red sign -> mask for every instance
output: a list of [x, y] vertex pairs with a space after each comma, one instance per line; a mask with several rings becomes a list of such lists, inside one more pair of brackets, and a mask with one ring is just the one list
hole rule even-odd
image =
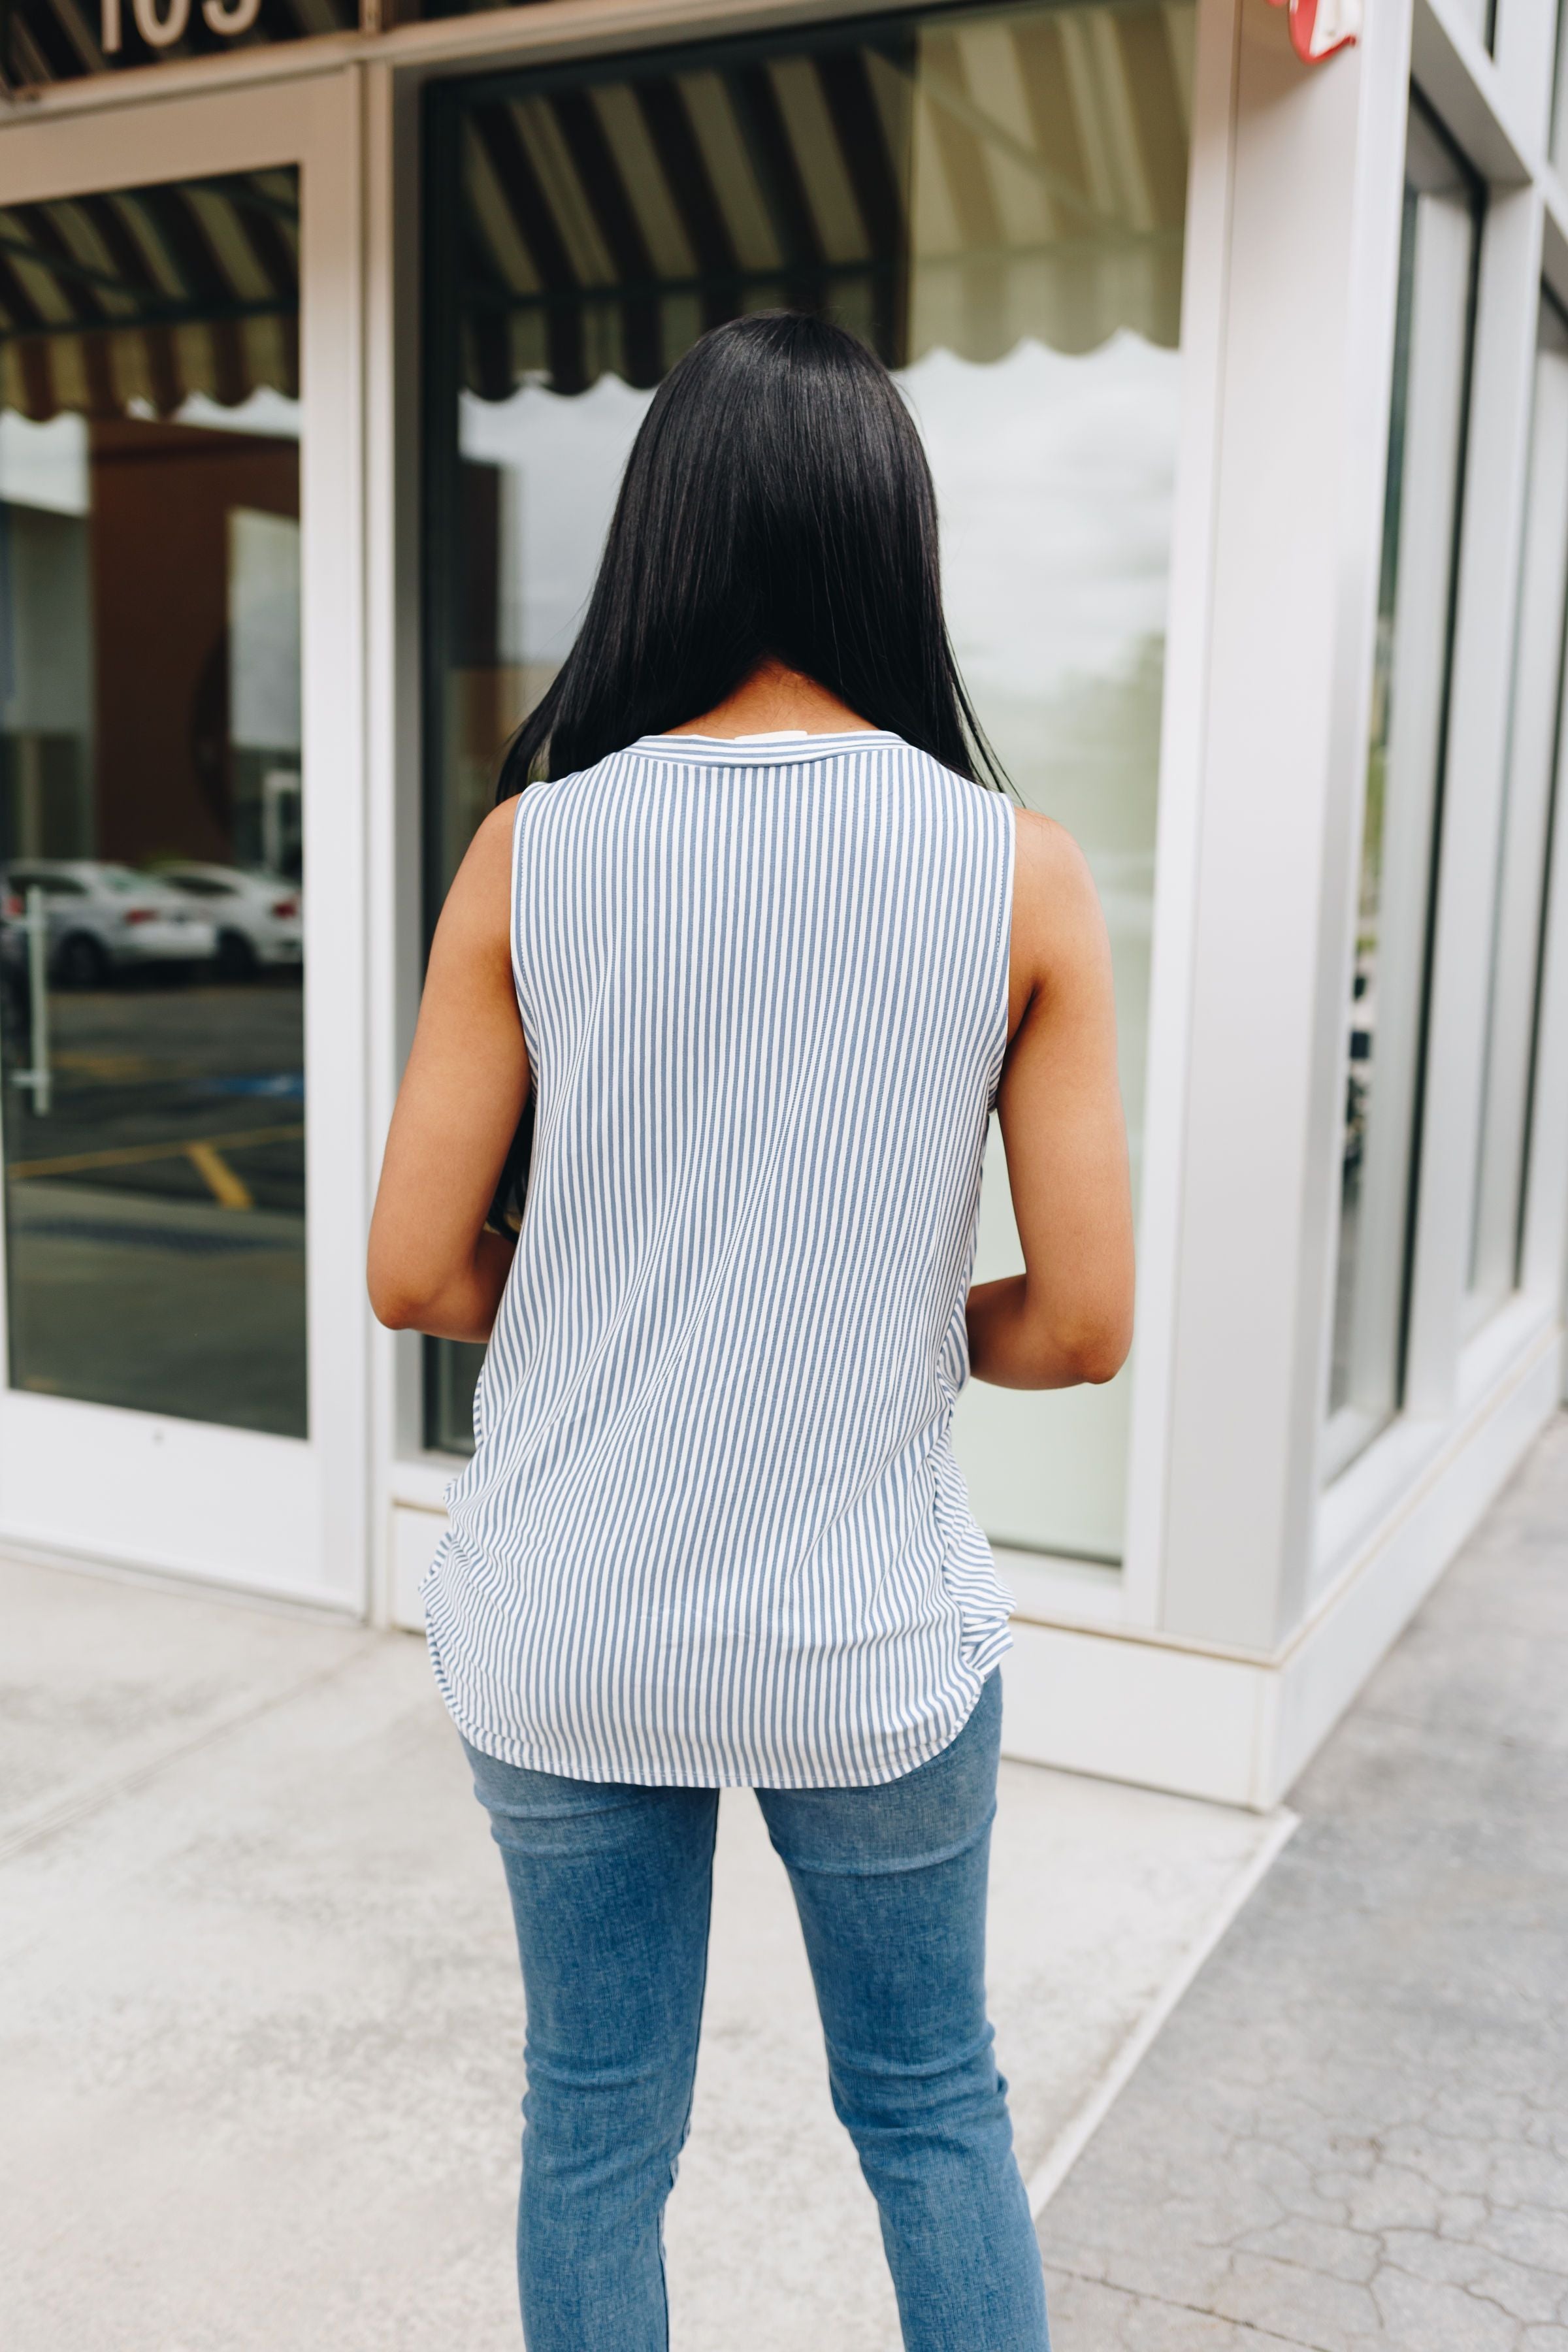
[[1361, 24], [1361, 0], [1270, 0], [1270, 5], [1288, 7], [1289, 37], [1299, 57], [1306, 63], [1315, 63], [1358, 39]]

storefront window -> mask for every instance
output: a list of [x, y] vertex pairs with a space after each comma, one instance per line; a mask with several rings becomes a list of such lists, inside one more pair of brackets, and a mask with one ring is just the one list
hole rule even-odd
[[1552, 826], [1563, 704], [1565, 593], [1568, 589], [1568, 321], [1550, 299], [1543, 302], [1536, 367], [1516, 664], [1493, 929], [1490, 994], [1469, 1276], [1468, 1319], [1473, 1326], [1513, 1291], [1518, 1279], [1549, 841]]
[[286, 169], [0, 210], [0, 1119], [4, 1139], [9, 1381], [17, 1388], [282, 1434], [305, 1434], [304, 1089], [301, 1010], [298, 178]]
[[1548, 144], [1550, 159], [1561, 175], [1568, 165], [1568, 0], [1558, 0], [1551, 123], [1549, 127]]
[[1419, 1111], [1437, 829], [1442, 789], [1480, 198], [1465, 166], [1419, 109], [1409, 128], [1373, 697], [1349, 1020], [1350, 1045], [1326, 1466], [1331, 1475], [1394, 1413], [1400, 1397], [1418, 1159]]
[[[1075, 5], [913, 17], [437, 90], [429, 123], [430, 478], [429, 916], [491, 796], [499, 746], [563, 658], [586, 596], [626, 450], [658, 379], [701, 331], [740, 312], [785, 304], [827, 310], [871, 342], [895, 370], [925, 436], [938, 486], [952, 633], [984, 724], [1023, 796], [1068, 824], [1090, 856], [1113, 930], [1126, 1097], [1136, 1163], [1141, 1141], [1163, 662], [1179, 381], [1179, 337], [1194, 13], [1174, 5]], [[959, 1449], [982, 1517], [994, 1537], [1041, 1549], [1114, 1560], [1121, 1549], [1126, 1375], [1108, 1389], [1045, 1398], [973, 1389], [961, 1404]], [[477, 1352], [432, 1348], [426, 1423], [432, 1445], [466, 1449]], [[980, 1275], [1019, 1263], [998, 1150], [983, 1202]]]

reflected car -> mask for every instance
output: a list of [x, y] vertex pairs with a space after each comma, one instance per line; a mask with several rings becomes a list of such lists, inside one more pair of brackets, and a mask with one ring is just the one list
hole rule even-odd
[[1375, 1030], [1375, 960], [1363, 955], [1359, 957], [1353, 977], [1346, 1096], [1343, 1164], [1347, 1176], [1360, 1169], [1364, 1149]]
[[265, 869], [247, 869], [200, 861], [177, 861], [157, 866], [156, 879], [200, 906], [216, 926], [217, 967], [226, 978], [247, 978], [261, 966], [300, 965], [303, 950], [302, 908], [299, 887]]
[[27, 938], [23, 924], [26, 912], [25, 900], [10, 887], [0, 885], [0, 983], [7, 1008], [25, 1010], [27, 996], [26, 979]]
[[17, 860], [0, 872], [0, 891], [24, 907], [27, 891], [36, 886], [44, 895], [50, 975], [57, 986], [86, 988], [101, 985], [116, 971], [155, 965], [190, 966], [212, 961], [216, 950], [216, 927], [177, 892], [128, 866], [110, 861], [70, 860]]

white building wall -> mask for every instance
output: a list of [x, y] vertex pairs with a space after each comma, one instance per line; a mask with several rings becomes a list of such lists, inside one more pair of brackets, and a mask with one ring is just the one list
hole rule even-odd
[[[1022, 1609], [1006, 1687], [1012, 1753], [1248, 1804], [1272, 1803], [1396, 1633], [1560, 1397], [1564, 1203], [1568, 1202], [1568, 821], [1555, 830], [1521, 1290], [1476, 1329], [1463, 1308], [1481, 1082], [1492, 883], [1506, 764], [1540, 280], [1568, 295], [1568, 198], [1547, 158], [1557, 19], [1552, 0], [1500, 0], [1496, 60], [1451, 0], [1371, 0], [1362, 44], [1309, 69], [1265, 0], [1201, 0], [1183, 332], [1183, 410], [1166, 674], [1137, 1364], [1124, 1569], [1100, 1572], [1039, 1559], [1013, 1562]], [[110, 110], [118, 150], [159, 171], [161, 101], [176, 84], [193, 109], [266, 81], [333, 87], [355, 134], [337, 140], [332, 217], [312, 232], [306, 299], [331, 372], [305, 384], [331, 422], [314, 475], [345, 528], [305, 555], [306, 724], [342, 780], [317, 819], [321, 856], [357, 863], [365, 899], [312, 969], [352, 1015], [313, 1014], [313, 1101], [347, 1104], [364, 1154], [314, 1126], [310, 1181], [322, 1340], [312, 1371], [339, 1433], [333, 1502], [310, 1540], [332, 1551], [331, 1591], [394, 1622], [417, 1623], [416, 1579], [436, 1544], [447, 1465], [420, 1449], [418, 1344], [372, 1329], [348, 1283], [416, 1002], [419, 952], [418, 93], [429, 73], [741, 26], [760, 12], [694, 0], [547, 0], [544, 5], [146, 73], [45, 97], [28, 124]], [[1321, 1437], [1337, 1236], [1348, 999], [1368, 731], [1410, 72], [1489, 187], [1431, 999], [1432, 1036], [1406, 1409], [1326, 1486]], [[335, 665], [310, 645], [312, 603], [340, 614]], [[96, 1543], [65, 1520], [27, 1538], [90, 1553]], [[16, 141], [0, 125], [0, 181]], [[163, 1564], [194, 1569], [184, 1538]]]

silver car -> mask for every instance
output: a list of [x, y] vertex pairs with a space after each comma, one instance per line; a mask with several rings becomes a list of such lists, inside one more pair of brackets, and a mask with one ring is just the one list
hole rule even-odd
[[216, 924], [217, 970], [228, 978], [245, 978], [262, 966], [300, 966], [303, 950], [303, 929], [300, 886], [264, 869], [247, 869], [213, 863], [180, 859], [157, 866], [155, 878], [188, 898]]
[[5, 869], [2, 882], [6, 897], [25, 904], [30, 887], [43, 892], [51, 977], [57, 985], [83, 988], [101, 985], [115, 971], [135, 966], [194, 964], [212, 960], [216, 949], [216, 927], [176, 891], [125, 866], [109, 861], [74, 860], [16, 860]]

